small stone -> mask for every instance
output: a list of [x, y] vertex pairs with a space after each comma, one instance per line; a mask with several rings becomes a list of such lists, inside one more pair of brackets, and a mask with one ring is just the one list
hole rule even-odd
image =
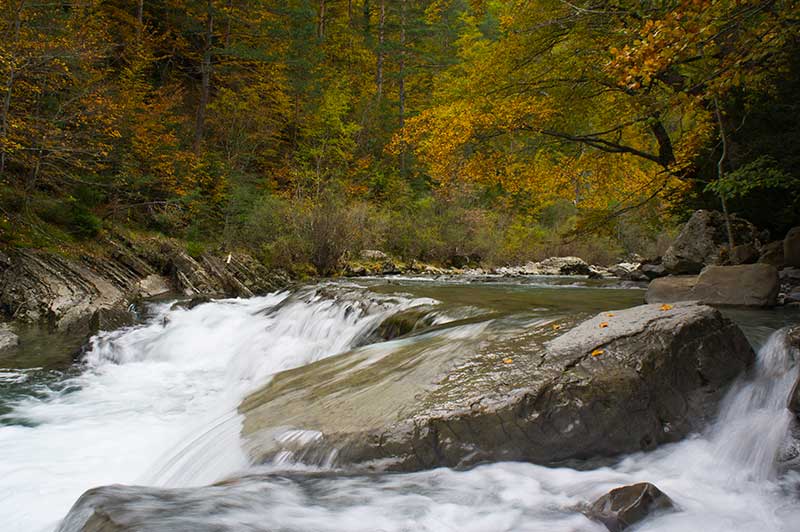
[[636, 484], [615, 488], [595, 501], [586, 513], [589, 518], [602, 523], [612, 532], [619, 532], [643, 520], [657, 512], [674, 510], [675, 506], [670, 498], [654, 485], [648, 482], [643, 482]]

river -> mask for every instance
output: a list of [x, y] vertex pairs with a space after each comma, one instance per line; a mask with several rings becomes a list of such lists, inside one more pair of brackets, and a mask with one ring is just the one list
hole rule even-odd
[[[626, 456], [614, 464], [590, 468], [552, 468], [516, 463], [488, 464], [464, 471], [444, 469], [408, 474], [353, 475], [329, 465], [312, 467], [289, 460], [258, 466], [249, 465], [240, 441], [241, 420], [235, 409], [244, 396], [266, 384], [273, 374], [378, 341], [375, 330], [386, 317], [411, 310], [419, 311], [433, 335], [447, 335], [465, 342], [484, 341], [489, 329], [521, 334], [538, 320], [556, 318], [574, 322], [600, 311], [624, 308], [642, 303], [643, 291], [566, 278], [474, 283], [415, 279], [341, 281], [256, 298], [214, 301], [188, 310], [165, 301], [148, 304], [140, 325], [97, 335], [76, 364], [53, 364], [52, 359], [70, 359], [63, 346], [55, 342], [35, 344], [40, 357], [0, 359], [0, 522], [3, 530], [26, 532], [53, 531], [83, 491], [100, 485], [119, 484], [167, 488], [196, 488], [229, 478], [223, 485], [172, 491], [170, 497], [151, 496], [145, 503], [131, 488], [118, 487], [125, 511], [141, 530], [399, 531], [605, 531], [574, 509], [618, 485], [649, 480], [671, 496], [682, 511], [650, 518], [636, 531], [800, 531], [800, 474], [779, 468], [775, 457], [784, 452], [794, 423], [784, 403], [798, 371], [793, 353], [787, 352], [775, 331], [786, 324], [800, 323], [800, 314], [784, 311], [726, 311], [743, 329], [760, 353], [755, 369], [732, 387], [716, 421], [705, 432], [652, 452]], [[78, 521], [62, 524], [65, 531], [77, 530]], [[382, 349], [393, 349], [399, 342], [387, 342]]]

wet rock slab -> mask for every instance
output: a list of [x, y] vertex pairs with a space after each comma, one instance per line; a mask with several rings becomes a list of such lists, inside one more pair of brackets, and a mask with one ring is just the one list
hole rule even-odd
[[473, 336], [460, 335], [458, 327], [425, 342], [378, 344], [276, 375], [269, 385], [248, 397], [239, 407], [244, 417], [243, 432], [252, 458], [260, 462], [288, 454], [301, 461], [380, 469], [412, 471], [442, 466], [462, 467], [488, 461], [513, 460], [555, 464], [650, 449], [661, 443], [674, 441], [700, 426], [712, 415], [728, 383], [753, 362], [755, 355], [740, 329], [715, 309], [694, 303], [681, 303], [673, 306], [649, 305], [600, 314], [547, 343], [534, 334], [487, 354]]

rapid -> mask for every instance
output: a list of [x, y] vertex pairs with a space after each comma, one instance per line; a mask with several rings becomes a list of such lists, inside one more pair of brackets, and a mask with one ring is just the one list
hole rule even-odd
[[[605, 531], [575, 509], [619, 485], [642, 481], [652, 482], [671, 496], [681, 511], [656, 516], [643, 523], [636, 531], [800, 531], [800, 474], [784, 466], [799, 454], [793, 435], [796, 423], [785, 404], [798, 373], [798, 355], [783, 342], [781, 325], [798, 317], [743, 313], [734, 316], [758, 347], [757, 364], [731, 387], [715, 422], [700, 434], [651, 452], [629, 455], [612, 464], [558, 469], [520, 463], [487, 464], [465, 471], [442, 469], [417, 473], [356, 475], [330, 467], [311, 467], [288, 460], [256, 466], [249, 464], [240, 439], [241, 419], [236, 407], [247, 394], [265, 385], [274, 374], [382, 340], [375, 333], [384, 319], [413, 308], [425, 314], [432, 333], [468, 341], [485, 340], [491, 330], [522, 331], [534, 320], [552, 316], [585, 317], [597, 311], [635, 305], [642, 299], [639, 291], [609, 287], [542, 284], [477, 286], [400, 280], [393, 282], [329, 283], [256, 298], [219, 300], [189, 309], [166, 302], [152, 304], [140, 325], [95, 335], [78, 365], [58, 374], [15, 368], [0, 369], [0, 388], [14, 391], [1, 396], [4, 412], [0, 418], [0, 521], [2, 530], [32, 532], [80, 530], [80, 516], [69, 522], [59, 523], [84, 490], [103, 485], [120, 484], [175, 489], [169, 499], [155, 496], [139, 503], [132, 495], [123, 508], [145, 530], [417, 531]], [[116, 489], [123, 499], [134, 492], [122, 485]], [[396, 342], [385, 342], [375, 348], [392, 349]]]

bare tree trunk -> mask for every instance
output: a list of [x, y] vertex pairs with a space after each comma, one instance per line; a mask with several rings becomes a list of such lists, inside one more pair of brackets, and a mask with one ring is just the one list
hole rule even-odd
[[44, 154], [44, 150], [46, 139], [46, 135], [42, 135], [40, 145], [37, 151], [36, 162], [30, 174], [28, 183], [26, 189], [26, 203], [29, 203], [32, 194], [39, 176], [41, 168], [41, 164]]
[[405, 48], [406, 42], [406, 10], [407, 0], [401, 0], [401, 33], [400, 40], [401, 46], [399, 64], [399, 124], [402, 129], [404, 127], [405, 111], [405, 101], [406, 97], [405, 88], [405, 80], [406, 52]]
[[143, 18], [144, 0], [138, 0], [136, 18], [137, 22], [136, 33], [136, 44], [140, 47], [142, 43], [143, 29]]
[[[3, 106], [2, 121], [0, 121], [0, 138], [6, 138], [8, 130], [8, 116], [10, 109], [11, 98], [15, 74], [14, 70], [11, 71], [6, 82], [4, 99], [3, 100]], [[0, 148], [0, 175], [4, 174], [6, 159], [6, 151]]]
[[317, 32], [317, 36], [320, 40], [324, 38], [325, 26], [326, 8], [326, 4], [325, 0], [320, 0], [319, 11], [319, 16]]
[[[728, 143], [718, 99], [716, 96], [714, 99], [715, 111], [719, 129], [722, 146], [722, 152], [717, 164], [717, 179], [719, 183], [724, 177], [724, 165], [728, 156]], [[726, 198], [724, 194], [719, 193], [725, 221], [730, 251], [732, 251], [735, 245]]]
[[385, 0], [381, 0], [380, 6], [379, 29], [379, 39], [377, 63], [376, 81], [377, 89], [377, 96], [379, 102], [382, 97], [383, 89], [383, 73], [384, 59], [385, 21]]
[[[407, 0], [401, 0], [401, 30], [400, 41], [401, 47], [399, 65], [399, 125], [401, 129], [404, 127], [405, 117], [405, 102], [406, 98], [405, 85], [405, 80], [406, 52], [405, 48], [406, 44], [406, 10]], [[400, 175], [405, 177], [406, 169], [406, 146], [403, 142], [400, 148]]]
[[[14, 81], [15, 81], [15, 71], [13, 66], [6, 81], [5, 94], [3, 99], [2, 116], [2, 120], [0, 123], [0, 138], [6, 138], [8, 131], [8, 116], [10, 112], [10, 107]], [[14, 14], [14, 32], [11, 40], [14, 44], [18, 41], [21, 28], [21, 12], [25, 4], [24, 0], [19, 3]], [[5, 169], [7, 155], [5, 150], [0, 149], [0, 177], [4, 173]]]
[[232, 22], [232, 16], [231, 16], [233, 5], [233, 0], [227, 0], [227, 7], [228, 11], [226, 14], [226, 26], [224, 36], [224, 46], [226, 49], [230, 47], [230, 43]]
[[300, 93], [296, 91], [294, 101], [294, 125], [292, 134], [293, 140], [293, 146], [296, 148], [299, 142], [299, 133], [300, 125], [299, 127], [300, 115]]
[[206, 24], [205, 45], [201, 68], [201, 91], [196, 120], [195, 136], [194, 141], [194, 153], [199, 154], [204, 135], [206, 112], [210, 95], [210, 86], [212, 70], [212, 60], [213, 28], [214, 22], [212, 1], [208, 0], [207, 5], [207, 17]]

